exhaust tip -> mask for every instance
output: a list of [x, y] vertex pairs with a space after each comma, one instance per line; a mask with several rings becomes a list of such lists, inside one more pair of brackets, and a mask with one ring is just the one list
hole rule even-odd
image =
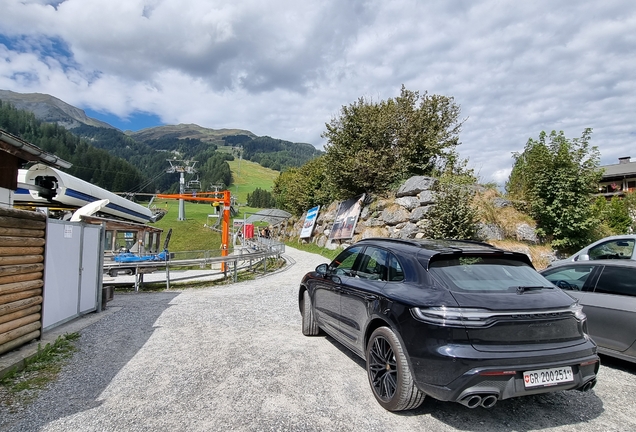
[[596, 383], [596, 379], [592, 379], [594, 380], [589, 381], [583, 385], [580, 389], [580, 390], [585, 392], [589, 391], [595, 387]]
[[497, 403], [498, 399], [498, 397], [494, 395], [488, 395], [484, 397], [483, 397], [481, 402], [481, 406], [486, 409], [491, 408]]
[[470, 395], [460, 400], [459, 402], [469, 408], [473, 409], [481, 405], [482, 401], [482, 397], [478, 395]]

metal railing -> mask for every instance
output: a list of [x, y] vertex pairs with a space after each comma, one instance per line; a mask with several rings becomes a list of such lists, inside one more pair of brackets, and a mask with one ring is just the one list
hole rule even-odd
[[[208, 278], [217, 276], [219, 280], [228, 279], [231, 275], [233, 283], [238, 281], [238, 272], [242, 270], [254, 271], [262, 265], [263, 273], [267, 273], [267, 259], [272, 258], [279, 258], [285, 251], [285, 244], [269, 239], [260, 239], [265, 241], [253, 242], [234, 249], [231, 255], [225, 256], [220, 256], [220, 251], [194, 251], [172, 252], [168, 254], [165, 261], [111, 262], [104, 262], [103, 272], [112, 276], [123, 272], [129, 273], [135, 276], [135, 292], [144, 284], [144, 274], [153, 273], [165, 269], [166, 288], [169, 289], [171, 281], [201, 278]], [[170, 271], [174, 269], [197, 266], [202, 269], [209, 267], [211, 272], [205, 274], [179, 278], [171, 278]], [[116, 282], [105, 282], [104, 285], [118, 284]]]

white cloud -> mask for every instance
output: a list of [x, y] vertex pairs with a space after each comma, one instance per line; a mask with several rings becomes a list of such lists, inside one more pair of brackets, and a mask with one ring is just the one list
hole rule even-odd
[[324, 124], [361, 95], [376, 100], [397, 96], [402, 83], [409, 89], [453, 96], [468, 119], [464, 126], [459, 151], [478, 170], [484, 181], [504, 182], [512, 164], [511, 152], [521, 151], [529, 137], [537, 137], [541, 130], [564, 130], [568, 137], [578, 137], [585, 127], [594, 127], [592, 143], [598, 146], [606, 164], [628, 153], [636, 132], [632, 115], [636, 101], [635, 52], [636, 4], [628, 0], [519, 2], [514, 0], [380, 1], [325, 2], [169, 0], [91, 0], [41, 1], [3, 0], [3, 12], [0, 16], [0, 88], [23, 92], [46, 92], [74, 105], [125, 116], [138, 111], [156, 114], [167, 123], [194, 123], [213, 128], [231, 127], [251, 129], [254, 133], [321, 146]]

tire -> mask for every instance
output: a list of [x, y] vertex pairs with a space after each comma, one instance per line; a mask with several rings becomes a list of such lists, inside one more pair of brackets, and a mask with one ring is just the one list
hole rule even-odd
[[302, 317], [302, 331], [303, 335], [308, 336], [315, 336], [319, 334], [319, 328], [314, 316], [312, 308], [311, 301], [309, 294], [306, 289], [303, 293], [302, 309], [301, 313]]
[[366, 366], [369, 382], [374, 395], [379, 404], [388, 411], [400, 411], [414, 409], [421, 405], [425, 397], [424, 393], [415, 386], [404, 352], [398, 339], [391, 329], [387, 327], [381, 327], [372, 332], [366, 351]]

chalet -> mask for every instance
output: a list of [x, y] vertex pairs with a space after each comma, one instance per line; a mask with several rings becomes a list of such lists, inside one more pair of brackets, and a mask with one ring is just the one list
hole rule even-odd
[[622, 196], [626, 193], [636, 191], [636, 162], [632, 162], [630, 157], [621, 157], [618, 164], [602, 166], [604, 171], [599, 186], [599, 193], [607, 197], [618, 196]]

